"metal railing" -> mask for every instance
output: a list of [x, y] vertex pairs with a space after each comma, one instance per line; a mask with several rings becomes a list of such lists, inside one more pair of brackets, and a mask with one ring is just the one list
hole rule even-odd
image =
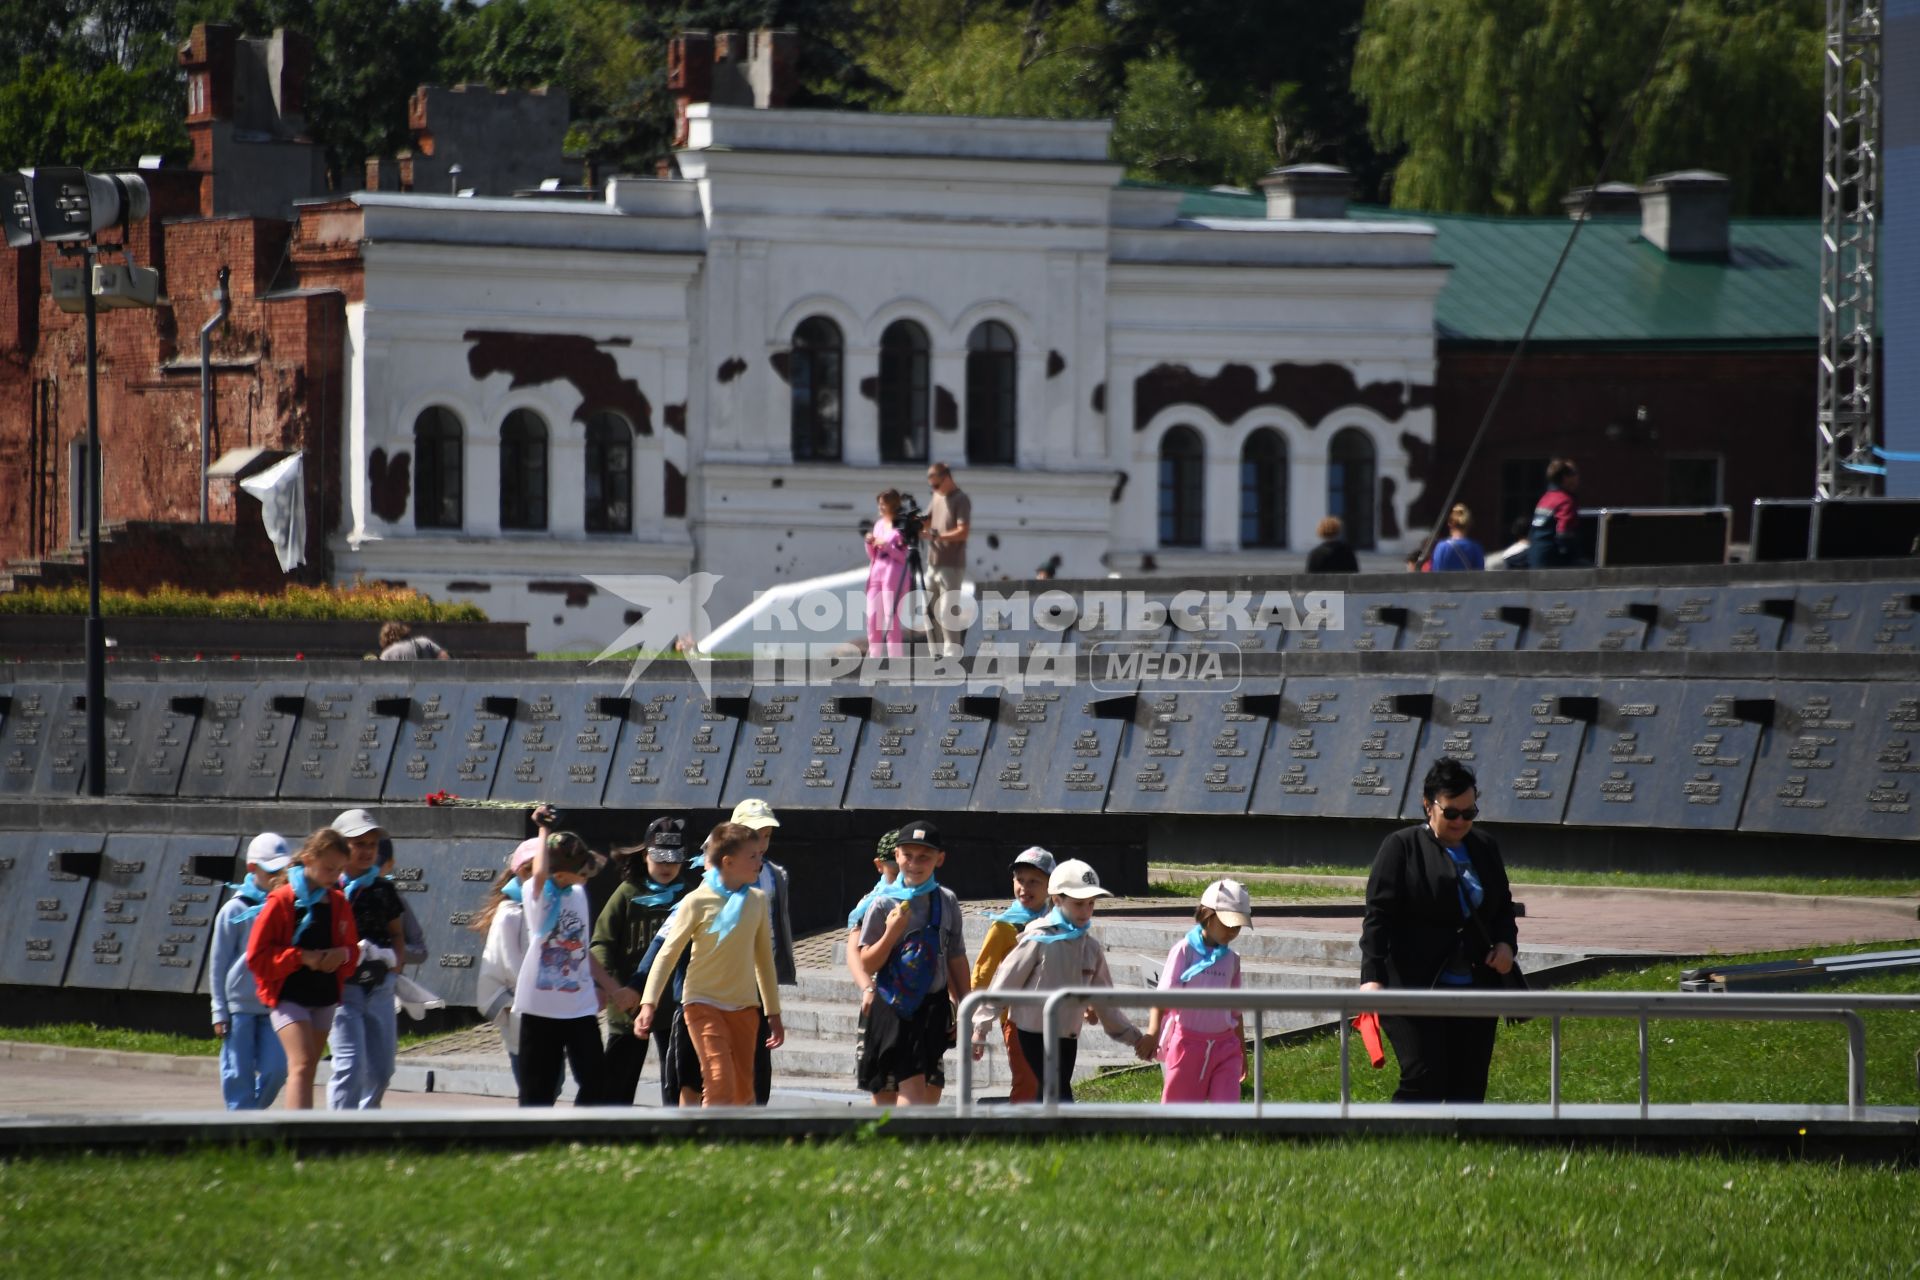
[[[1655, 1020], [1818, 1021], [1841, 1023], [1847, 1031], [1847, 1106], [1856, 1113], [1866, 1106], [1866, 1038], [1862, 1012], [1920, 1012], [1920, 996], [1729, 993], [1542, 992], [1397, 990], [1172, 990], [1075, 987], [1049, 990], [972, 992], [961, 1001], [956, 1015], [960, 1028], [970, 1033], [972, 1012], [985, 1002], [999, 1007], [1040, 1005], [1044, 1021], [1044, 1060], [1039, 1069], [1043, 1105], [1051, 1112], [1059, 1107], [1060, 1018], [1068, 1005], [1075, 1006], [1069, 1023], [1080, 1018], [1080, 1006], [1250, 1011], [1253, 1040], [1252, 1084], [1256, 1113], [1264, 1104], [1264, 1014], [1274, 1010], [1304, 1011], [1338, 1017], [1340, 1117], [1349, 1117], [1351, 1102], [1350, 1048], [1353, 1016], [1366, 1011], [1384, 1015], [1545, 1018], [1550, 1020], [1550, 1107], [1554, 1119], [1561, 1114], [1561, 1023], [1564, 1018], [1632, 1019], [1639, 1024], [1639, 1117], [1649, 1114], [1649, 1023]], [[972, 1114], [973, 1059], [962, 1038], [957, 1106], [961, 1115]]]

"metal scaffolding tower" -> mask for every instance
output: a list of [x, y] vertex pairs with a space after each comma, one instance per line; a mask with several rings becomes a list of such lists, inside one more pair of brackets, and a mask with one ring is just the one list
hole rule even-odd
[[1869, 491], [1871, 474], [1848, 468], [1848, 464], [1874, 465], [1876, 278], [1880, 174], [1882, 0], [1828, 0], [1824, 88], [1819, 405], [1816, 495], [1820, 499]]

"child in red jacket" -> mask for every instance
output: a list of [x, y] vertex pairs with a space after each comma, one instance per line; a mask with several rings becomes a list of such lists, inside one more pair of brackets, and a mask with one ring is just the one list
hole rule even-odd
[[257, 918], [247, 946], [247, 962], [288, 1060], [287, 1109], [311, 1109], [315, 1072], [341, 997], [341, 984], [356, 968], [359, 941], [351, 908], [337, 885], [350, 857], [346, 839], [329, 827], [311, 835], [288, 870], [288, 882], [271, 893]]

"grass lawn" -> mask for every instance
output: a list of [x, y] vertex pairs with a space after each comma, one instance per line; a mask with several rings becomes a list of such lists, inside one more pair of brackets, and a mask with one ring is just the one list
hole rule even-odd
[[[1649, 1094], [1654, 1102], [1846, 1103], [1846, 1039], [1838, 1024], [1687, 1022], [1658, 1020], [1650, 1024]], [[1638, 1099], [1637, 1025], [1631, 1021], [1565, 1020], [1562, 1026], [1562, 1097], [1567, 1102], [1633, 1103]], [[1866, 1018], [1869, 1104], [1920, 1106], [1920, 1087], [1916, 1086], [1915, 1052], [1920, 1046], [1920, 1015], [1869, 1013]], [[1545, 1102], [1550, 1096], [1550, 1026], [1545, 1019], [1518, 1026], [1501, 1026], [1493, 1060], [1488, 1100], [1506, 1102]], [[1265, 1052], [1266, 1097], [1281, 1101], [1326, 1102], [1338, 1100], [1338, 1044], [1332, 1036]], [[1076, 1097], [1091, 1101], [1151, 1101], [1160, 1097], [1159, 1069], [1122, 1071], [1075, 1086]], [[1681, 964], [1666, 964], [1574, 984], [1568, 991], [1676, 991]], [[1357, 1034], [1351, 1042], [1353, 1099], [1386, 1102], [1397, 1082], [1390, 1049], [1384, 1069], [1370, 1069]], [[1920, 974], [1865, 979], [1822, 990], [1855, 994], [1920, 994]], [[1900, 944], [1832, 948], [1830, 954], [1890, 949]], [[1782, 958], [1795, 952], [1725, 958], [1729, 962]]]
[[82, 1155], [0, 1162], [0, 1274], [87, 1276], [403, 1275], [407, 1277], [658, 1275], [749, 1277], [977, 1276], [1008, 1277], [1499, 1275], [1909, 1275], [1920, 1252], [1920, 1170], [1427, 1140], [1273, 1143], [1227, 1139], [1162, 1141], [1101, 1137], [1041, 1142], [902, 1143], [885, 1138], [812, 1144], [598, 1146], [297, 1158], [274, 1151], [203, 1150], [181, 1155]]
[[[207, 1057], [218, 1056], [221, 1042], [212, 1036], [210, 1027], [205, 1037], [173, 1033], [122, 1030], [86, 1023], [65, 1023], [18, 1027], [0, 1027], [0, 1040], [77, 1048]], [[402, 1021], [397, 1043], [402, 1050], [449, 1033], [437, 1032], [426, 1034], [410, 1031]]]
[[[1328, 883], [1290, 881], [1249, 877], [1241, 881], [1255, 900], [1262, 903], [1323, 901], [1341, 899], [1351, 900], [1360, 896], [1358, 888]], [[1205, 882], [1190, 880], [1153, 880], [1138, 897], [1182, 899], [1190, 906], [1197, 903], [1200, 892], [1205, 886]]]
[[[1920, 896], [1920, 878], [1877, 878], [1770, 875], [1741, 876], [1678, 872], [1587, 871], [1508, 864], [1507, 871], [1515, 885], [1534, 884], [1585, 887], [1642, 888], [1783, 893], [1806, 896], [1848, 896], [1903, 897]], [[1253, 887], [1256, 882], [1268, 884], [1275, 894], [1287, 891], [1288, 881], [1260, 880], [1281, 874], [1366, 877], [1366, 867], [1324, 864], [1282, 866], [1233, 864], [1181, 864], [1157, 864], [1155, 871], [1174, 869], [1219, 873], [1242, 879], [1257, 896], [1266, 892]], [[1342, 890], [1341, 895], [1351, 895], [1359, 890]]]

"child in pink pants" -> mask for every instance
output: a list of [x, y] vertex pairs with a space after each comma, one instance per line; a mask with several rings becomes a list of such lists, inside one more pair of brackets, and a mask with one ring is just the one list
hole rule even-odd
[[901, 657], [904, 652], [899, 612], [907, 571], [907, 546], [895, 523], [902, 498], [897, 490], [889, 489], [877, 495], [877, 516], [873, 529], [864, 537], [870, 564], [866, 590], [866, 625], [869, 656]]
[[[1242, 1016], [1236, 1011], [1217, 1009], [1155, 1009], [1151, 1012], [1148, 1036], [1159, 1035], [1158, 1056], [1164, 1067], [1163, 1102], [1238, 1102], [1245, 1072]], [[1239, 958], [1228, 946], [1251, 921], [1248, 890], [1234, 880], [1220, 880], [1208, 886], [1195, 913], [1196, 925], [1170, 951], [1158, 985], [1162, 990], [1238, 989], [1242, 984]]]

